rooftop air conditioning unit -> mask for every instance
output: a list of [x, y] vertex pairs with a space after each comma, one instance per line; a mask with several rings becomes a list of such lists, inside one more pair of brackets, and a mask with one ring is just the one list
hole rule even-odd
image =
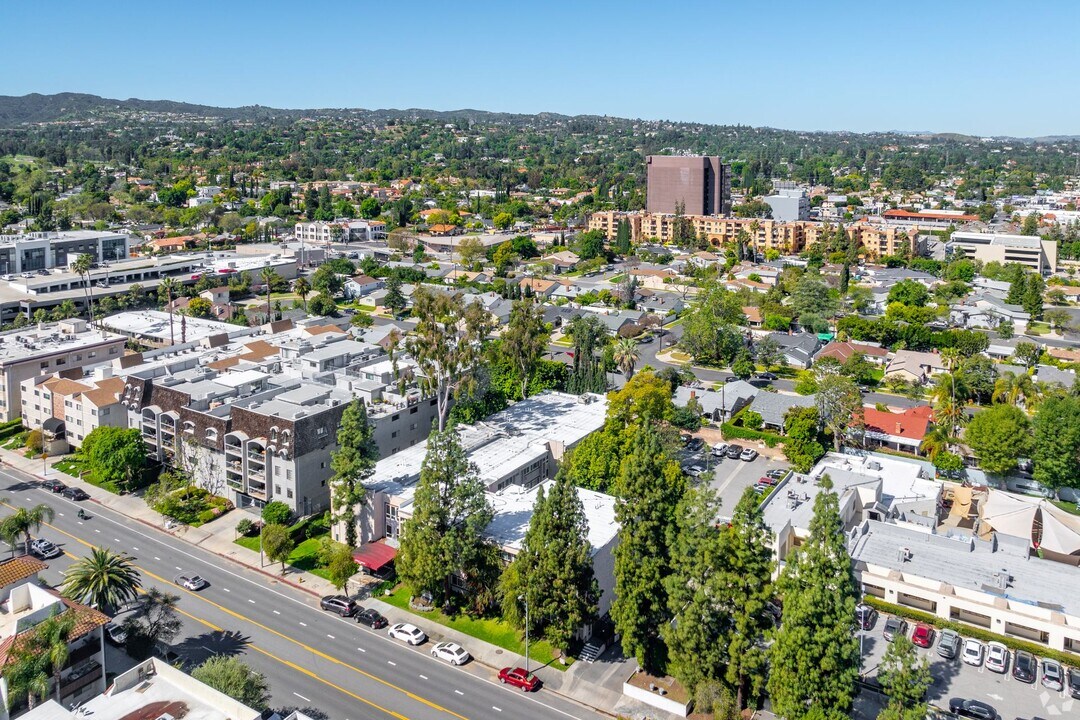
[[898, 560], [902, 563], [910, 561], [912, 557], [912, 551], [907, 547], [902, 547], [898, 549]]

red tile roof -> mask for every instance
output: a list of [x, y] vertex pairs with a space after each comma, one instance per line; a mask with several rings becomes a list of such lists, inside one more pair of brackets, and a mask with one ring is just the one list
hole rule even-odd
[[901, 437], [912, 440], [921, 441], [927, 432], [930, 422], [932, 411], [928, 406], [923, 406], [909, 409], [901, 413], [894, 413], [886, 411], [881, 411], [868, 405], [863, 411], [864, 422], [866, 429], [897, 437]]
[[925, 212], [915, 212], [899, 209], [891, 209], [883, 212], [883, 217], [890, 219], [905, 219], [948, 220], [954, 220], [960, 222], [972, 222], [980, 219], [977, 215], [943, 213]]

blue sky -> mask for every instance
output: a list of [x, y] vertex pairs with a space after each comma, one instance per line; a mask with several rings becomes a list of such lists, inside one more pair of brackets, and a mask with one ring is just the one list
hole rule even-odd
[[1080, 43], [1080, 3], [1075, 0], [998, 1], [772, 0], [659, 1], [655, 0], [502, 1], [354, 0], [230, 0], [173, 2], [120, 0], [23, 2], [1, 0], [0, 17], [5, 47], [0, 65], [0, 94], [86, 92], [116, 98], [170, 99], [224, 106], [251, 104], [290, 108], [323, 107], [474, 109], [531, 113], [541, 111], [756, 125], [808, 130], [922, 130], [1027, 136], [1080, 133]]

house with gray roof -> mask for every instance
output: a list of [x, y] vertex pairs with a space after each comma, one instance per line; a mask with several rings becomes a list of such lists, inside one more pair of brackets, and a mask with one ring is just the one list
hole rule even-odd
[[695, 398], [702, 407], [702, 416], [711, 421], [723, 422], [731, 419], [731, 417], [750, 404], [761, 391], [757, 388], [742, 380], [736, 380], [725, 384], [714, 390], [706, 390], [681, 386], [676, 389], [674, 399], [675, 405], [685, 407], [689, 402], [691, 398]]
[[1076, 373], [1071, 370], [1063, 370], [1051, 365], [1040, 364], [1036, 366], [1035, 378], [1039, 382], [1044, 382], [1050, 384], [1058, 384], [1067, 389], [1071, 389], [1076, 381]]
[[1002, 321], [1007, 320], [1013, 323], [1014, 331], [1021, 334], [1025, 331], [1030, 320], [1030, 314], [1019, 305], [1007, 304], [1003, 299], [991, 294], [978, 293], [970, 296], [952, 305], [950, 309], [950, 320], [953, 325], [969, 329], [980, 328], [996, 328]]
[[783, 432], [784, 415], [793, 407], [814, 407], [816, 403], [816, 395], [792, 395], [763, 391], [758, 393], [749, 406], [749, 410], [757, 413], [761, 416], [763, 423], [763, 428]]
[[810, 333], [800, 333], [790, 334], [777, 332], [769, 335], [778, 345], [786, 364], [804, 369], [809, 368], [812, 363], [815, 354], [821, 346], [821, 342], [817, 335]]

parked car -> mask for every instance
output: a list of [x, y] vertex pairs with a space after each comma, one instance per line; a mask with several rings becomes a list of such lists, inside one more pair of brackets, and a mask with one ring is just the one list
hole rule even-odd
[[878, 613], [876, 609], [866, 604], [859, 604], [856, 608], [856, 618], [859, 626], [862, 630], [867, 631], [871, 630], [874, 626], [878, 617]]
[[1066, 678], [1068, 690], [1072, 698], [1076, 699], [1080, 699], [1080, 669], [1071, 667], [1067, 669]]
[[975, 639], [968, 639], [964, 641], [962, 653], [962, 659], [964, 663], [977, 667], [982, 665], [984, 657], [984, 647], [982, 643]]
[[768, 477], [778, 481], [786, 477], [789, 471], [784, 469], [771, 469], [765, 473]]
[[509, 684], [519, 688], [526, 692], [535, 691], [539, 689], [541, 682], [534, 674], [527, 672], [525, 669], [518, 667], [513, 668], [507, 667], [500, 670], [498, 675], [499, 681], [505, 684]]
[[712, 455], [719, 457], [724, 457], [726, 454], [728, 449], [728, 445], [722, 442], [712, 447]]
[[377, 611], [371, 608], [366, 609], [362, 608], [358, 608], [355, 616], [357, 623], [365, 625], [374, 629], [382, 629], [388, 625], [388, 620]]
[[940, 657], [950, 660], [956, 659], [960, 652], [961, 638], [954, 630], [946, 629], [941, 632], [938, 643], [937, 652]]
[[730, 459], [738, 459], [743, 451], [742, 447], [736, 444], [732, 444], [728, 446], [726, 453], [726, 457]]
[[114, 620], [107, 623], [104, 627], [104, 635], [106, 642], [118, 647], [124, 646], [127, 638], [127, 634], [122, 625]]
[[883, 635], [887, 641], [892, 641], [898, 636], [906, 636], [908, 626], [906, 620], [895, 616], [890, 616], [886, 621], [883, 628]]
[[997, 716], [997, 712], [992, 706], [977, 700], [972, 699], [952, 698], [949, 702], [949, 708], [951, 712], [962, 717], [971, 718], [975, 720], [996, 720]]
[[404, 641], [411, 645], [419, 645], [426, 641], [427, 637], [425, 633], [417, 627], [408, 623], [398, 623], [388, 628], [388, 636], [392, 638]]
[[997, 642], [991, 642], [987, 644], [985, 663], [986, 668], [990, 671], [1001, 674], [1007, 673], [1010, 653], [1007, 647], [1001, 643]]
[[42, 484], [43, 488], [54, 493], [60, 493], [67, 489], [67, 485], [57, 479], [47, 479]]
[[691, 451], [696, 452], [704, 446], [704, 442], [701, 438], [693, 437], [687, 442], [687, 449]]
[[779, 481], [773, 478], [766, 475], [759, 478], [757, 482], [760, 484], [764, 484], [766, 485], [773, 486], [777, 485]]
[[62, 496], [68, 499], [76, 501], [83, 501], [89, 499], [90, 495], [80, 488], [72, 487], [67, 487], [61, 492]]
[[458, 666], [462, 665], [471, 659], [470, 654], [460, 645], [454, 642], [442, 642], [435, 645], [431, 651], [431, 655], [436, 658]]
[[357, 606], [354, 601], [343, 595], [333, 595], [331, 596], [325, 596], [320, 599], [320, 608], [326, 611], [338, 613], [341, 617], [352, 617], [357, 611]]
[[915, 628], [911, 639], [914, 645], [924, 648], [928, 648], [932, 647], [935, 635], [934, 629], [928, 625], [919, 622]]
[[5, 274], [1, 276], [0, 275], [0, 280], [9, 281], [15, 280], [14, 279], [14, 277], [10, 274]]
[[1064, 675], [1062, 667], [1059, 663], [1053, 660], [1044, 658], [1041, 662], [1042, 669], [1041, 678], [1041, 684], [1048, 689], [1059, 692], [1063, 690], [1064, 686]]
[[760, 494], [767, 494], [771, 492], [773, 488], [773, 486], [758, 482], [753, 487], [754, 491]]
[[190, 591], [198, 591], [208, 586], [208, 582], [200, 576], [196, 574], [181, 574], [175, 579], [176, 584]]
[[756, 459], [759, 455], [757, 451], [751, 448], [745, 448], [741, 453], [739, 458], [743, 461], [752, 461]]
[[62, 554], [60, 548], [50, 541], [44, 538], [36, 538], [30, 542], [30, 550], [32, 554], [44, 559], [50, 559], [58, 556]]
[[1012, 673], [1013, 678], [1022, 682], [1031, 684], [1035, 682], [1037, 671], [1037, 665], [1036, 660], [1033, 654], [1026, 651], [1018, 650], [1015, 654]]
[[756, 373], [756, 377], [764, 380], [773, 381], [778, 379], [778, 375], [774, 374], [775, 373], [765, 371], [765, 372]]

